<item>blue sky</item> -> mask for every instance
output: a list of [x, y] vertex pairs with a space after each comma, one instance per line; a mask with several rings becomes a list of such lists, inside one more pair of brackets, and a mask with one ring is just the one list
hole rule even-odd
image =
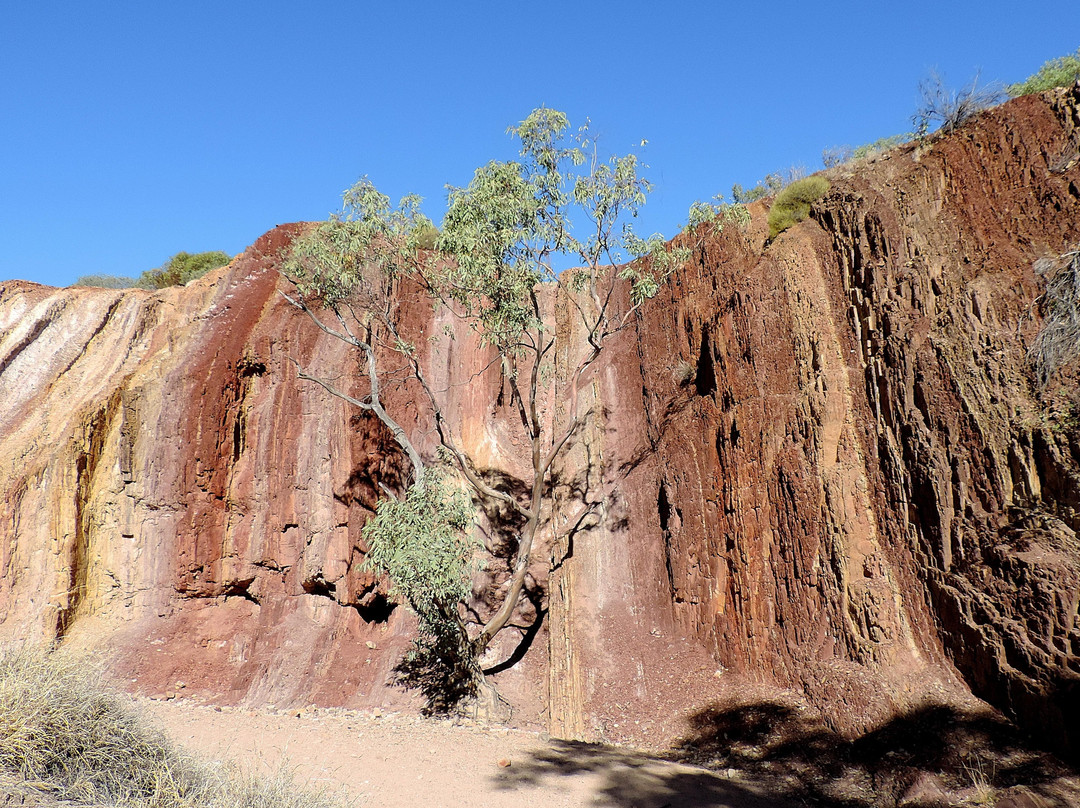
[[672, 235], [691, 203], [798, 163], [817, 170], [824, 146], [864, 143], [909, 129], [919, 80], [936, 67], [951, 86], [969, 81], [979, 69], [985, 80], [1021, 81], [1049, 58], [1077, 51], [1080, 34], [1061, 2], [697, 2], [461, 0], [457, 2], [376, 3], [353, 0], [152, 3], [121, 0], [5, 2], [0, 31], [0, 276], [65, 286], [84, 274], [137, 275], [182, 250], [238, 252], [277, 223], [323, 218], [338, 206], [341, 190], [365, 173], [390, 196], [419, 192], [432, 219], [443, 217], [446, 184], [465, 185], [478, 165], [517, 153], [505, 130], [540, 104], [564, 110], [575, 124], [589, 116], [604, 151], [624, 153], [646, 138], [643, 156], [655, 185], [638, 230]]

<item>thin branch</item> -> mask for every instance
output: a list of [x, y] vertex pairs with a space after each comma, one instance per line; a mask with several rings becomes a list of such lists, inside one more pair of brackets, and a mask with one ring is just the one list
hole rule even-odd
[[[455, 444], [441, 408], [438, 404], [436, 396], [421, 367], [415, 354], [405, 354], [411, 366], [413, 375], [424, 391], [434, 416], [436, 430], [439, 436], [440, 444], [451, 453], [470, 485], [481, 495], [493, 500], [505, 503], [526, 519], [532, 519], [533, 511], [523, 505], [514, 497], [489, 485], [476, 473], [468, 459]], [[396, 337], [396, 330], [391, 323], [391, 328]]]
[[335, 396], [358, 408], [371, 411], [372, 408], [370, 404], [354, 397], [338, 389], [325, 380], [307, 373], [295, 359], [288, 357], [297, 369], [298, 378], [316, 383]]
[[283, 291], [278, 290], [280, 295], [292, 305], [306, 313], [309, 317], [321, 330], [329, 335], [356, 347], [361, 347], [360, 342], [354, 337], [349, 334], [340, 332], [326, 325], [305, 302], [291, 297]]
[[[381, 403], [379, 376], [375, 353], [372, 345], [359, 339], [348, 332], [340, 332], [328, 326], [301, 300], [292, 298], [284, 292], [279, 290], [280, 294], [293, 305], [308, 314], [309, 318], [319, 326], [322, 331], [346, 343], [363, 350], [367, 358], [367, 373], [370, 386], [369, 401], [365, 402], [338, 389], [328, 382], [305, 372], [296, 360], [292, 360], [298, 371], [298, 377], [318, 384], [335, 396], [362, 409], [374, 412], [381, 422], [389, 429], [398, 445], [407, 455], [412, 466], [414, 484], [423, 485], [426, 467], [419, 453], [400, 424], [390, 416]], [[348, 329], [340, 313], [335, 308], [335, 313], [343, 327]]]
[[[531, 438], [537, 437], [536, 428], [532, 422], [526, 409], [525, 403], [518, 386], [515, 373], [506, 372], [505, 374], [512, 391], [512, 397], [516, 400], [520, 417], [524, 426]], [[534, 390], [533, 395], [536, 395]]]
[[573, 434], [581, 425], [583, 420], [579, 417], [575, 417], [562, 436], [556, 443], [548, 455], [542, 466], [542, 474], [546, 476], [558, 455]]

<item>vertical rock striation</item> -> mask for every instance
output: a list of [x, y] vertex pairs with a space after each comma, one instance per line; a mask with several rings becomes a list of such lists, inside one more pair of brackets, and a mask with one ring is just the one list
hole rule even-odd
[[[1080, 642], [1080, 407], [1075, 360], [1045, 389], [1037, 389], [1025, 355], [1039, 327], [1041, 286], [1031, 264], [1080, 243], [1080, 168], [1068, 156], [1080, 140], [1080, 87], [1020, 99], [983, 114], [956, 133], [828, 173], [832, 186], [807, 220], [767, 244], [762, 207], [747, 229], [707, 238], [666, 288], [611, 343], [578, 394], [593, 415], [557, 468], [552, 507], [520, 635], [502, 638], [503, 657], [524, 637], [529, 653], [497, 679], [525, 714], [541, 715], [561, 736], [642, 740], [678, 736], [684, 711], [702, 709], [734, 679], [799, 690], [838, 732], [857, 734], [929, 702], [974, 693], [1075, 756]], [[189, 286], [157, 293], [0, 285], [0, 491], [10, 505], [0, 522], [0, 632], [7, 638], [35, 635], [113, 648], [117, 667], [148, 691], [183, 682], [229, 701], [366, 705], [402, 699], [386, 682], [413, 625], [363, 565], [362, 524], [374, 506], [379, 483], [398, 480], [401, 462], [380, 425], [296, 377], [293, 360], [318, 375], [356, 385], [356, 360], [278, 296], [277, 255], [298, 230], [286, 225], [266, 235], [228, 267]], [[522, 475], [520, 426], [476, 338], [404, 287], [390, 292], [446, 399], [450, 424], [480, 468], [513, 480]], [[552, 424], [565, 422], [566, 372], [584, 346], [567, 290], [545, 297], [557, 317], [558, 355], [543, 407]], [[386, 406], [410, 424], [426, 415], [408, 387], [392, 391]], [[477, 581], [477, 609], [503, 579], [497, 562], [489, 580]], [[448, 326], [455, 339], [431, 342]]]

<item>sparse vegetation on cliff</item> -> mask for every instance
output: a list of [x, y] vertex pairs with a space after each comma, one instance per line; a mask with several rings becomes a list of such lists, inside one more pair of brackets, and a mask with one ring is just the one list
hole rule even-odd
[[140, 715], [133, 701], [102, 686], [96, 672], [81, 659], [63, 653], [24, 649], [0, 654], [0, 772], [29, 788], [83, 805], [111, 805], [134, 808], [331, 808], [336, 803], [325, 795], [297, 787], [285, 773], [267, 780], [250, 776], [229, 765], [204, 761], [180, 750]]
[[689, 208], [686, 231], [694, 231], [703, 226], [708, 226], [709, 232], [718, 233], [729, 225], [745, 228], [750, 223], [750, 213], [744, 204], [730, 204], [724, 201], [722, 196], [718, 196], [710, 203], [695, 201]]
[[139, 288], [154, 290], [184, 284], [203, 276], [210, 271], [227, 264], [230, 259], [226, 252], [214, 251], [191, 254], [183, 251], [173, 256], [161, 267], [144, 272], [134, 284]]
[[[183, 251], [173, 256], [160, 267], [143, 272], [138, 278], [101, 274], [88, 275], [79, 277], [72, 285], [78, 287], [94, 287], [115, 289], [132, 288], [155, 290], [185, 284], [202, 276], [212, 270], [228, 264], [231, 259], [225, 252], [214, 251], [191, 254]], [[428, 241], [432, 240], [432, 236], [427, 234]]]
[[1029, 352], [1029, 358], [1041, 386], [1045, 387], [1058, 369], [1080, 358], [1080, 250], [1068, 251], [1057, 258], [1041, 259], [1035, 263], [1035, 273], [1047, 279], [1046, 291], [1040, 301], [1043, 314], [1043, 325]]
[[807, 169], [800, 165], [793, 165], [784, 171], [769, 173], [759, 182], [748, 189], [737, 183], [732, 186], [732, 200], [735, 205], [746, 205], [769, 196], [775, 195], [788, 185], [806, 177]]
[[768, 214], [769, 238], [773, 239], [786, 229], [803, 220], [809, 215], [811, 204], [821, 198], [827, 191], [830, 185], [828, 180], [820, 176], [812, 176], [791, 183], [778, 194]]
[[91, 275], [81, 276], [71, 285], [75, 287], [89, 287], [113, 289], [134, 288], [137, 283], [137, 279], [129, 277], [104, 274], [95, 274]]
[[907, 132], [881, 138], [873, 142], [856, 147], [842, 146], [828, 148], [823, 150], [822, 157], [823, 165], [828, 168], [847, 163], [851, 161], [872, 158], [885, 153], [905, 143], [910, 142], [914, 137], [914, 133]]
[[868, 144], [864, 144], [853, 149], [851, 157], [857, 160], [876, 156], [911, 141], [914, 137], [913, 132], [906, 132], [881, 138]]
[[1057, 87], [1068, 86], [1080, 79], [1080, 49], [1075, 53], [1049, 60], [1034, 74], [1028, 77], [1025, 81], [1016, 83], [1008, 86], [1007, 92], [1012, 98], [1045, 91]]
[[732, 198], [735, 204], [741, 204], [745, 205], [777, 193], [784, 187], [785, 181], [781, 174], [773, 172], [769, 174], [760, 182], [749, 188], [745, 188], [737, 183], [732, 186]]
[[920, 104], [912, 117], [916, 137], [923, 138], [936, 128], [946, 133], [953, 131], [973, 115], [998, 103], [1004, 98], [1000, 89], [992, 85], [980, 85], [978, 75], [973, 79], [970, 85], [955, 91], [946, 87], [939, 73], [932, 72], [919, 85]]

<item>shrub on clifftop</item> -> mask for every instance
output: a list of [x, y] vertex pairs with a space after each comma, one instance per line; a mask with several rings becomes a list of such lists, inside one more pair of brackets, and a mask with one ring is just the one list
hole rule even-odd
[[791, 183], [778, 194], [768, 214], [769, 238], [771, 240], [796, 223], [805, 219], [809, 214], [811, 204], [822, 197], [827, 191], [830, 184], [826, 178], [819, 176], [812, 176]]
[[134, 288], [137, 283], [137, 279], [128, 277], [103, 274], [81, 276], [71, 285], [75, 287], [89, 287], [115, 289]]
[[970, 85], [954, 91], [947, 88], [940, 75], [933, 71], [919, 85], [920, 104], [912, 118], [916, 137], [923, 139], [938, 127], [945, 133], [953, 132], [973, 115], [1003, 101], [1002, 92], [996, 85], [980, 85], [978, 74]]
[[1080, 79], [1080, 48], [1076, 53], [1049, 60], [1034, 74], [1024, 81], [1008, 86], [1007, 91], [1009, 96], [1016, 97], [1045, 91], [1057, 87], [1068, 86]]
[[184, 284], [203, 276], [210, 271], [225, 265], [230, 261], [229, 256], [220, 250], [193, 254], [181, 251], [168, 260], [162, 267], [146, 271], [140, 276], [135, 285], [139, 288], [154, 290]]

